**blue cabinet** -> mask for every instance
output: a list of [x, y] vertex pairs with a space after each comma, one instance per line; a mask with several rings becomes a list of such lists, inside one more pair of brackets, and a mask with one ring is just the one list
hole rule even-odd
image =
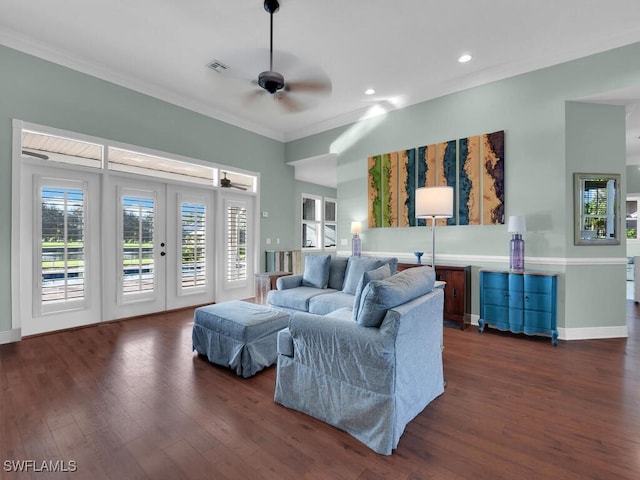
[[483, 332], [486, 325], [516, 333], [524, 333], [530, 335], [545, 335], [550, 336], [554, 346], [558, 345], [557, 313], [557, 274], [540, 272], [519, 272], [488, 270], [480, 270], [480, 308], [479, 331]]

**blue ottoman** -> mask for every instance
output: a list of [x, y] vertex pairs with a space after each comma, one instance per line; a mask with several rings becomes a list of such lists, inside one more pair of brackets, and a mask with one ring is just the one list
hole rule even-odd
[[289, 314], [260, 305], [241, 301], [231, 301], [198, 308], [195, 310], [192, 337], [193, 349], [201, 355], [206, 355], [210, 362], [231, 368], [239, 375], [246, 378], [275, 363], [277, 356], [277, 331], [288, 327]]

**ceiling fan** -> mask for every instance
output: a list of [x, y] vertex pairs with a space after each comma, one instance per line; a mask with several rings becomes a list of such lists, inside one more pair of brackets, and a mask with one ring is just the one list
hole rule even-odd
[[227, 172], [222, 171], [222, 173], [224, 177], [220, 180], [220, 187], [225, 188], [234, 188], [240, 190], [246, 191], [250, 186], [250, 185], [243, 184], [232, 182], [230, 178], [229, 180], [227, 177]]
[[270, 16], [270, 47], [269, 70], [261, 72], [258, 77], [257, 83], [263, 90], [251, 93], [251, 97], [267, 92], [282, 103], [284, 107], [291, 111], [297, 111], [302, 110], [303, 106], [289, 97], [288, 93], [297, 93], [301, 92], [310, 93], [329, 93], [331, 90], [331, 82], [324, 74], [318, 74], [303, 81], [296, 81], [292, 82], [286, 81], [282, 74], [274, 70], [273, 65], [273, 14], [279, 10], [280, 5], [278, 0], [264, 0], [264, 9]]

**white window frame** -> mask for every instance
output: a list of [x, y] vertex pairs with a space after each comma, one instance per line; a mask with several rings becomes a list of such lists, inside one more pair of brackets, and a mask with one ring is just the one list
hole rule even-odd
[[[323, 250], [323, 228], [322, 230], [323, 206], [322, 197], [315, 195], [303, 193], [301, 199], [301, 227], [300, 238], [302, 251], [310, 252]], [[303, 241], [305, 229], [306, 226], [310, 226], [315, 229], [316, 235], [316, 246], [306, 246]], [[304, 208], [304, 204], [307, 199], [315, 201], [315, 219], [311, 220], [309, 219], [305, 219]]]
[[35, 213], [35, 234], [33, 238], [32, 252], [42, 251], [42, 205], [41, 193], [44, 186], [80, 190], [83, 194], [83, 250], [84, 274], [83, 296], [80, 298], [48, 303], [43, 302], [42, 297], [43, 279], [42, 258], [35, 258], [33, 279], [35, 278], [33, 295], [35, 316], [39, 317], [60, 312], [82, 310], [89, 304], [90, 294], [88, 283], [92, 277], [91, 270], [93, 266], [90, 261], [91, 257], [92, 244], [91, 229], [86, 227], [88, 208], [88, 182], [79, 180], [49, 178], [45, 177], [39, 177], [33, 190]]
[[[301, 210], [300, 218], [301, 220], [301, 229], [300, 233], [301, 249], [304, 252], [319, 252], [326, 251], [333, 252], [337, 251], [337, 231], [338, 205], [336, 199], [312, 194], [302, 193], [300, 206]], [[305, 226], [313, 226], [317, 233], [317, 245], [309, 247], [304, 245], [303, 238]], [[304, 219], [304, 205], [305, 199], [310, 199], [315, 201], [316, 213], [316, 217], [314, 220]], [[325, 234], [327, 225], [335, 226], [336, 236], [336, 245], [329, 247], [325, 247]], [[335, 208], [335, 219], [327, 221], [325, 217], [325, 212], [326, 204], [330, 202], [334, 204]]]
[[[333, 198], [325, 197], [323, 200], [323, 206], [322, 211], [323, 217], [322, 244], [323, 250], [328, 251], [337, 251], [337, 244], [338, 240], [337, 235], [337, 223], [338, 213], [337, 200]], [[329, 247], [325, 246], [325, 235], [327, 230], [327, 226], [332, 226], [336, 236], [334, 245]], [[327, 220], [325, 215], [327, 203], [334, 203], [334, 220]]]
[[626, 227], [626, 223], [627, 219], [626, 214], [626, 201], [633, 201], [637, 202], [637, 205], [640, 211], [640, 193], [636, 193], [634, 194], [627, 194], [625, 204], [625, 227], [624, 231], [625, 237], [627, 242], [632, 243], [640, 243], [640, 236], [638, 230], [640, 230], [640, 218], [636, 219], [637, 223], [636, 234], [636, 238], [627, 238], [626, 235], [627, 228]]

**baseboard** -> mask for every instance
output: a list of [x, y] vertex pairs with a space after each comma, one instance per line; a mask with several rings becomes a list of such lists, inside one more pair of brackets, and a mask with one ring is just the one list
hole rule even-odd
[[[568, 340], [566, 341], [577, 340], [604, 339], [613, 338], [628, 338], [628, 331], [626, 326], [604, 326], [602, 327], [590, 327], [568, 328], [558, 328], [559, 336], [557, 337], [561, 340]], [[470, 315], [470, 324], [476, 326], [478, 325], [479, 315]]]
[[0, 332], [0, 344], [4, 344], [16, 342], [21, 340], [21, 329], [12, 329], [12, 330]]
[[620, 338], [628, 338], [628, 333], [627, 326], [604, 326], [600, 327], [590, 327], [568, 328], [559, 328], [559, 338], [563, 340], [578, 340], [597, 339]]

